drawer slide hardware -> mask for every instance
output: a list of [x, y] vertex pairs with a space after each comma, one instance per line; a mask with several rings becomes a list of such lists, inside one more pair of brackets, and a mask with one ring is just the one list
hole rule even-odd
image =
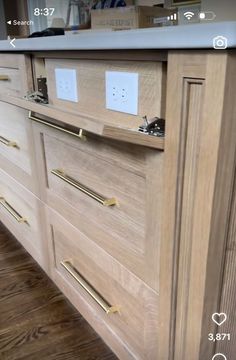
[[67, 175], [66, 174], [63, 170], [59, 169], [55, 169], [51, 171], [52, 174], [58, 177], [67, 183], [71, 185], [77, 189], [84, 193], [98, 202], [104, 206], [112, 206], [117, 204], [117, 202], [115, 198], [106, 198], [90, 189], [76, 180]]
[[30, 110], [28, 117], [31, 120], [36, 122], [47, 126], [65, 133], [76, 137], [80, 139], [85, 141], [86, 140], [86, 136], [84, 134], [83, 129], [79, 129], [79, 132], [74, 132], [66, 129], [62, 127], [46, 121], [36, 117], [32, 115], [32, 113]]
[[97, 302], [104, 311], [108, 314], [119, 312], [119, 307], [117, 306], [112, 306], [107, 303], [101, 296], [101, 295], [97, 293], [94, 289], [85, 279], [71, 263], [70, 261], [66, 260], [60, 262], [61, 266], [72, 276], [87, 293]]
[[0, 206], [1, 204], [6, 211], [19, 223], [26, 223], [28, 224], [27, 220], [18, 213], [3, 197], [0, 197]]
[[0, 81], [9, 81], [10, 79], [8, 75], [0, 75]]
[[1, 136], [0, 137], [0, 143], [1, 143], [9, 147], [14, 147], [19, 149], [19, 147], [16, 142], [12, 141], [9, 140]]
[[143, 116], [144, 124], [139, 127], [138, 131], [148, 135], [150, 135], [158, 137], [164, 137], [165, 135], [165, 120], [161, 118], [155, 117], [149, 120], [148, 121], [147, 116]]

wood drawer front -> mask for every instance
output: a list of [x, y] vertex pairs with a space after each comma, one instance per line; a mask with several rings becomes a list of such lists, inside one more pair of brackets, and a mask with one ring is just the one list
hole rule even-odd
[[15, 96], [19, 96], [21, 92], [21, 75], [19, 69], [13, 69], [0, 67], [0, 93], [7, 95]]
[[[121, 143], [108, 141], [98, 137], [88, 137], [85, 142], [51, 129], [44, 129], [40, 136], [39, 143], [44, 144], [43, 155], [43, 161], [46, 161], [46, 183], [47, 191], [46, 200], [49, 205], [59, 212], [81, 231], [96, 242], [114, 257], [157, 291], [159, 282], [158, 275], [160, 228], [161, 191], [162, 169], [162, 158], [163, 154], [155, 151]], [[65, 176], [73, 179], [107, 198], [114, 198], [118, 201], [116, 206], [104, 206], [75, 187], [52, 173], [53, 170], [63, 169]]]
[[[81, 311], [80, 304], [81, 298], [93, 309], [93, 313], [89, 314], [87, 318], [89, 322], [92, 317], [96, 316], [97, 321], [104, 323], [104, 326], [110, 329], [109, 333], [114, 333], [120, 338], [127, 348], [139, 356], [133, 358], [148, 359], [155, 359], [157, 351], [157, 320], [158, 298], [157, 294], [110, 256], [102, 249], [72, 226], [56, 213], [48, 208], [48, 219], [50, 219], [51, 231], [53, 238], [51, 245], [52, 253], [51, 265], [52, 267], [52, 277], [57, 284], [77, 307]], [[101, 296], [109, 305], [118, 306], [119, 312], [107, 314], [98, 303], [60, 263], [64, 261], [69, 261], [84, 280], [91, 285], [100, 300]]]
[[6, 171], [12, 176], [22, 183], [25, 186], [31, 190], [34, 190], [33, 175], [33, 155], [32, 132], [31, 124], [26, 116], [28, 116], [27, 111], [6, 103], [0, 102], [0, 165], [2, 169]]
[[44, 269], [45, 260], [43, 256], [41, 240], [41, 231], [39, 223], [39, 201], [33, 194], [28, 191], [3, 171], [0, 169], [0, 214], [1, 220], [12, 233], [21, 243], [25, 248], [40, 264]]
[[26, 56], [19, 54], [1, 54], [0, 65], [0, 94], [21, 97], [26, 95], [27, 91], [31, 91], [33, 89], [31, 67], [30, 58]]
[[[49, 99], [49, 103], [57, 108], [65, 109], [91, 117], [97, 120], [101, 120], [109, 124], [118, 125], [122, 127], [137, 129], [143, 121], [142, 118], [146, 114], [148, 118], [164, 116], [164, 93], [163, 89], [165, 81], [165, 72], [163, 62], [133, 61], [120, 61], [90, 60], [46, 59], [46, 70]], [[138, 74], [139, 79], [138, 115], [133, 115], [106, 109], [106, 71], [112, 71], [134, 73]], [[57, 98], [55, 74], [55, 69], [72, 69], [76, 70], [77, 78], [77, 84], [78, 102], [66, 101]]]

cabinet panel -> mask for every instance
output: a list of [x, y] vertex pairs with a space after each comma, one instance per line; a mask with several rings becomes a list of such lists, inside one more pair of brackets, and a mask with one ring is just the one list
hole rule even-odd
[[[159, 286], [159, 255], [160, 227], [162, 199], [162, 169], [163, 153], [154, 150], [107, 140], [88, 134], [87, 141], [78, 140], [71, 136], [38, 124], [34, 124], [36, 145], [41, 148], [40, 172], [44, 174], [44, 180], [41, 184], [41, 193], [44, 200], [83, 233], [91, 239], [157, 291]], [[109, 206], [104, 206], [97, 200], [78, 188], [82, 183], [88, 191], [93, 191], [109, 200], [115, 198], [116, 204]]]
[[[49, 103], [57, 108], [65, 109], [65, 107], [70, 111], [82, 114], [86, 114], [87, 117], [91, 117], [104, 122], [127, 128], [137, 129], [141, 125], [143, 121], [142, 117], [146, 115], [149, 119], [155, 116], [163, 117], [165, 96], [163, 90], [165, 87], [165, 68], [162, 62], [120, 61], [91, 60], [45, 59], [48, 83]], [[106, 109], [106, 71], [113, 71], [133, 73], [138, 74], [138, 115], [134, 115]], [[78, 102], [67, 101], [58, 99], [57, 97], [55, 73], [55, 69], [76, 69], [77, 83]]]
[[[102, 325], [108, 329], [105, 338], [110, 336], [110, 333], [115, 333], [123, 342], [123, 346], [128, 348], [133, 355], [128, 358], [132, 359], [136, 358], [153, 360], [156, 359], [156, 355], [158, 343], [156, 337], [158, 322], [158, 316], [157, 312], [158, 306], [158, 298], [157, 294], [110, 256], [92, 241], [77, 230], [56, 213], [48, 208], [48, 221], [51, 227], [50, 232], [52, 236], [51, 251], [51, 266], [52, 276], [56, 283], [72, 301], [78, 306], [78, 310], [81, 311], [79, 303], [82, 299], [93, 309], [86, 320], [91, 321], [93, 316], [92, 312], [96, 311], [96, 320], [104, 324]], [[100, 304], [102, 300], [119, 311], [106, 313], [104, 309]], [[82, 278], [82, 282], [86, 282], [87, 286], [95, 292], [95, 298], [80, 283]], [[62, 265], [66, 263], [67, 269]]]
[[35, 165], [31, 124], [28, 119], [27, 111], [12, 105], [0, 102], [0, 167], [4, 170], [30, 190], [36, 193], [36, 182], [34, 169]]
[[33, 82], [31, 68], [31, 62], [30, 57], [22, 54], [1, 54], [0, 61], [0, 94], [8, 95], [16, 97], [21, 97], [27, 94], [28, 91], [32, 91], [33, 87]]
[[25, 248], [45, 270], [47, 267], [47, 254], [44, 247], [44, 240], [42, 240], [41, 221], [41, 205], [38, 199], [31, 193], [24, 188], [12, 178], [5, 173], [4, 171], [0, 170], [0, 214], [1, 220], [10, 231], [21, 243]]
[[230, 334], [230, 341], [226, 340], [217, 342], [215, 353], [222, 353], [226, 355], [228, 359], [234, 358], [236, 350], [236, 332], [235, 334], [236, 315], [235, 311], [236, 305], [236, 239], [236, 171], [235, 173], [235, 177], [233, 193], [232, 200], [232, 205], [230, 213], [229, 224], [229, 230], [227, 238], [227, 242], [225, 252], [225, 256], [223, 272], [223, 276], [222, 287], [220, 297], [220, 302], [218, 312], [221, 313], [225, 313], [227, 316], [227, 320], [219, 327], [217, 327], [217, 333], [223, 333]]
[[[161, 347], [159, 356], [164, 358], [169, 356], [175, 359], [202, 359], [213, 358], [216, 342], [209, 342], [208, 334], [218, 331], [212, 319], [212, 314], [219, 311], [219, 306], [226, 241], [228, 235], [230, 210], [235, 172], [235, 133], [236, 129], [235, 116], [236, 109], [234, 100], [236, 67], [234, 56], [221, 53], [208, 52], [204, 53], [180, 51], [170, 53], [168, 66], [167, 133], [165, 148], [167, 175], [173, 174], [175, 193], [165, 191], [165, 202], [163, 223], [166, 245], [161, 247], [160, 304], [161, 323], [169, 324], [159, 336]], [[173, 334], [171, 348], [166, 355], [168, 333]], [[165, 278], [169, 286], [164, 285]]]

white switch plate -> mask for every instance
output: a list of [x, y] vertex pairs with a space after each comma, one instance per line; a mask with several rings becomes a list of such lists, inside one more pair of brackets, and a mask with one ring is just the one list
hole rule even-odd
[[56, 88], [57, 98], [60, 99], [74, 102], [78, 102], [77, 80], [76, 71], [75, 69], [68, 69], [60, 68], [62, 69], [56, 68], [55, 70], [55, 74]]
[[138, 83], [139, 77], [138, 73], [134, 73], [111, 71], [106, 71], [106, 108], [108, 109], [131, 114], [136, 115], [138, 114]]

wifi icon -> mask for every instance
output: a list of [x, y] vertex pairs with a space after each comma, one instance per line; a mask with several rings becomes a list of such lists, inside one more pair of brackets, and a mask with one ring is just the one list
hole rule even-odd
[[193, 12], [189, 11], [188, 11], [183, 14], [184, 16], [187, 20], [191, 20], [192, 18], [195, 14]]

